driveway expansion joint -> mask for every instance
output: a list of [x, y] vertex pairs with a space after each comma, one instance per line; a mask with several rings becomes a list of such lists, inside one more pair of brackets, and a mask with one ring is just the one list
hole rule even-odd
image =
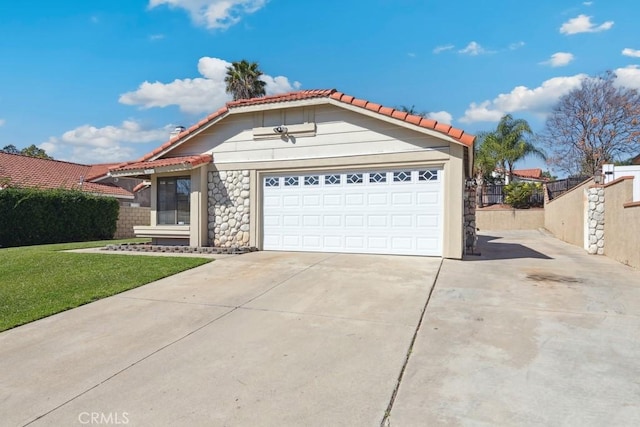
[[437, 271], [435, 275], [426, 300], [407, 351], [402, 367], [388, 405], [386, 409], [382, 420], [380, 424], [383, 427], [391, 427], [391, 423], [390, 418], [394, 403], [399, 389], [416, 341], [430, 301], [438, 279], [443, 263], [443, 259], [441, 259]]

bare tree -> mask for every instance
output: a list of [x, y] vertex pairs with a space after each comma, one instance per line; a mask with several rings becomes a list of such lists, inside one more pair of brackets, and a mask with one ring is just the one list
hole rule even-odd
[[615, 81], [616, 77], [612, 71], [600, 76], [585, 78], [580, 87], [561, 97], [548, 118], [541, 139], [553, 154], [549, 157], [549, 162], [572, 175], [581, 174], [594, 175], [604, 163], [616, 161], [640, 152], [640, 93], [636, 90], [618, 86]]

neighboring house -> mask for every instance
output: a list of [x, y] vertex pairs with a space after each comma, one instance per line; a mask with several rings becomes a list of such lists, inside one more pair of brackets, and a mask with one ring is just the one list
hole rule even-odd
[[[549, 180], [543, 176], [543, 171], [539, 168], [532, 168], [530, 169], [514, 169], [512, 172], [512, 182], [546, 182]], [[505, 172], [500, 169], [496, 169], [492, 174], [493, 177], [501, 179], [505, 184], [509, 184], [509, 180]]]
[[634, 165], [640, 165], [640, 154], [636, 156], [637, 157], [632, 158], [631, 163]]
[[[118, 164], [85, 165], [61, 161], [37, 158], [0, 152], [0, 188], [8, 185], [18, 187], [34, 187], [46, 189], [75, 189], [97, 195], [114, 197], [118, 199], [121, 205], [130, 205], [136, 202], [136, 196], [131, 189], [143, 180], [137, 178], [116, 180], [108, 176], [108, 169]], [[139, 198], [143, 199], [142, 194]]]
[[604, 175], [604, 184], [609, 184], [616, 180], [619, 180], [626, 177], [633, 180], [633, 185], [632, 202], [640, 202], [640, 163], [635, 163], [628, 166], [617, 166], [613, 164], [604, 164], [602, 167], [602, 175]]
[[134, 228], [137, 236], [151, 237], [156, 244], [179, 244], [195, 246], [254, 246], [263, 250], [309, 251], [425, 255], [460, 258], [464, 250], [464, 188], [472, 170], [474, 136], [445, 124], [356, 98], [334, 90], [305, 90], [286, 94], [231, 102], [137, 161], [124, 164], [110, 170], [111, 177], [140, 177], [151, 181], [151, 226]]

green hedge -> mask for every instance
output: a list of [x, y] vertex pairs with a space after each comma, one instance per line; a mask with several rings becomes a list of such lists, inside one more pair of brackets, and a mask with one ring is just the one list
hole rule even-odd
[[118, 201], [114, 198], [95, 196], [78, 191], [57, 189], [53, 190], [14, 188], [0, 189], [0, 247], [9, 247], [53, 243], [111, 239], [115, 233], [119, 209]]

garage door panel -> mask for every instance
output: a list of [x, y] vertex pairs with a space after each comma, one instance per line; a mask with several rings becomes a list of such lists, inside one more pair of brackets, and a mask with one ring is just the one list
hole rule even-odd
[[368, 215], [367, 218], [367, 225], [370, 227], [377, 227], [384, 228], [388, 227], [388, 217], [385, 215]]
[[362, 194], [346, 194], [345, 197], [345, 205], [348, 206], [357, 206], [359, 207], [364, 205], [364, 195]]
[[336, 194], [324, 194], [323, 197], [323, 202], [324, 206], [340, 206], [343, 204], [342, 199], [342, 195]]
[[342, 216], [338, 215], [324, 215], [322, 216], [323, 220], [323, 226], [326, 227], [338, 227], [342, 226]]
[[412, 227], [412, 223], [413, 217], [412, 215], [394, 215], [392, 216], [392, 220], [391, 222], [393, 227]]
[[442, 188], [443, 172], [435, 169], [404, 169], [399, 171], [336, 172], [321, 174], [289, 174], [264, 178], [263, 184], [263, 248], [269, 250], [286, 250], [427, 255], [440, 256], [442, 251]]
[[398, 205], [411, 206], [413, 203], [413, 193], [409, 192], [396, 192], [392, 194], [392, 200], [394, 205]]

